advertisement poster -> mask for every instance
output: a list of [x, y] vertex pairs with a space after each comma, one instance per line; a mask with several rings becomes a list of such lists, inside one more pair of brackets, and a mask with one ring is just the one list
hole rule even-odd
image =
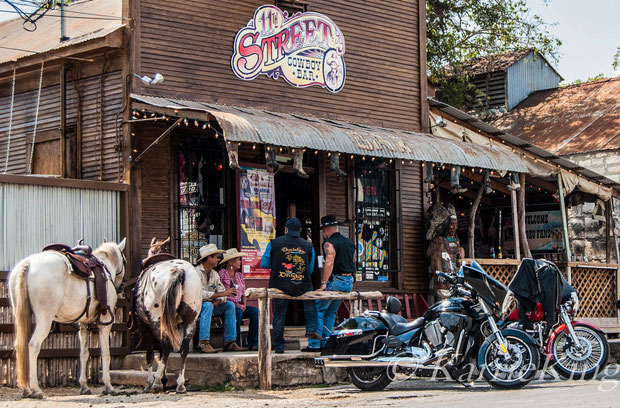
[[388, 281], [388, 244], [389, 238], [388, 229], [386, 223], [365, 221], [358, 225], [358, 235], [357, 239], [358, 253], [358, 270], [361, 270], [363, 280]]
[[[564, 250], [564, 246], [561, 213], [558, 209], [551, 211], [544, 211], [526, 212], [525, 223], [526, 221], [526, 234], [531, 252], [558, 252]], [[514, 239], [511, 225], [504, 228], [505, 249], [510, 250], [514, 250]]]
[[238, 173], [239, 224], [239, 239], [241, 251], [249, 255], [243, 258], [243, 271], [246, 277], [257, 278], [269, 278], [270, 270], [260, 268], [260, 260], [269, 242], [275, 238], [275, 203], [274, 174], [264, 169], [242, 167], [242, 172]]

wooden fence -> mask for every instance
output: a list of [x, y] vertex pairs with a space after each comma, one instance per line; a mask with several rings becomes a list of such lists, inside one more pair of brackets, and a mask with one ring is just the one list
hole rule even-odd
[[[77, 383], [79, 375], [79, 342], [77, 325], [61, 324], [54, 326], [50, 334], [43, 343], [38, 361], [39, 385], [44, 386], [63, 386]], [[8, 284], [8, 272], [0, 270], [0, 386], [16, 387], [16, 378], [14, 352], [13, 317], [11, 311]], [[131, 352], [130, 340], [126, 325], [129, 309], [129, 302], [125, 299], [119, 299], [115, 313], [115, 322], [112, 327], [110, 342], [111, 369], [120, 368], [123, 357]], [[92, 327], [96, 330], [90, 332], [90, 353], [91, 357], [88, 362], [87, 375], [91, 383], [97, 383], [101, 364], [100, 351], [98, 347], [98, 337], [96, 326]]]

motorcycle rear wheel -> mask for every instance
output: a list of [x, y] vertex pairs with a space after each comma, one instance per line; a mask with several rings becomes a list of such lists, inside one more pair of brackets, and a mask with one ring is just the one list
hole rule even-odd
[[533, 345], [529, 344], [519, 337], [508, 335], [505, 337], [510, 353], [510, 359], [506, 359], [500, 351], [497, 342], [493, 341], [486, 349], [484, 356], [484, 366], [480, 368], [485, 379], [489, 384], [495, 388], [502, 389], [516, 389], [521, 388], [528, 384], [535, 376], [539, 362], [540, 356], [538, 349]]
[[573, 328], [582, 348], [575, 348], [572, 344], [569, 333], [566, 331], [559, 332], [554, 339], [552, 345], [553, 367], [560, 376], [567, 379], [590, 379], [603, 370], [607, 362], [609, 354], [609, 346], [604, 336], [600, 333], [587, 326], [578, 324], [572, 327]]
[[347, 372], [353, 384], [358, 388], [364, 391], [378, 391], [383, 389], [389, 385], [392, 380], [389, 375], [386, 367], [356, 367], [352, 368], [347, 368]]

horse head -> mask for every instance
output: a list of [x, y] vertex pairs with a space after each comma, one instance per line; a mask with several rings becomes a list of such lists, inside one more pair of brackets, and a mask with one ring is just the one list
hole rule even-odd
[[117, 290], [121, 287], [126, 271], [126, 259], [123, 253], [126, 242], [126, 238], [123, 238], [120, 243], [110, 242], [105, 242], [98, 247], [94, 252], [95, 255], [106, 263], [112, 275], [114, 285]]
[[154, 236], [151, 242], [148, 254], [148, 257], [161, 253], [168, 252], [167, 250], [167, 246], [170, 242], [170, 235], [166, 240], [162, 241], [157, 241], [156, 237]]

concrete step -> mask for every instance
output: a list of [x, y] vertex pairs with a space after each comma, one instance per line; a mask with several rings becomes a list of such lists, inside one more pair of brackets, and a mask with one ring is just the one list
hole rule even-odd
[[[208, 386], [219, 384], [229, 383], [236, 387], [247, 388], [253, 388], [258, 386], [258, 359], [257, 352], [245, 352], [227, 353], [223, 352], [211, 354], [197, 353], [191, 353], [187, 356], [185, 376], [187, 384], [198, 386]], [[286, 351], [282, 354], [272, 354], [272, 385], [284, 386], [332, 383], [337, 383], [346, 379], [346, 374], [343, 369], [329, 368], [314, 368], [314, 359], [319, 353], [306, 353]], [[122, 367], [117, 378], [121, 379], [120, 372], [125, 372], [126, 377], [122, 381], [134, 381], [141, 386], [146, 385], [146, 360], [145, 353], [133, 353], [124, 357]], [[180, 369], [181, 363], [180, 354], [172, 353], [169, 358], [167, 373], [176, 373]], [[170, 379], [168, 385], [175, 384], [176, 379]], [[138, 373], [134, 376], [131, 371]]]
[[[123, 369], [119, 370], [110, 370], [110, 377], [112, 385], [120, 385], [141, 387], [145, 387], [147, 383], [147, 371], [127, 369]], [[176, 384], [176, 372], [167, 372], [168, 384]], [[100, 370], [99, 375], [99, 382], [102, 383], [102, 373]]]
[[609, 363], [620, 363], [620, 339], [608, 339], [609, 346], [610, 348]]

